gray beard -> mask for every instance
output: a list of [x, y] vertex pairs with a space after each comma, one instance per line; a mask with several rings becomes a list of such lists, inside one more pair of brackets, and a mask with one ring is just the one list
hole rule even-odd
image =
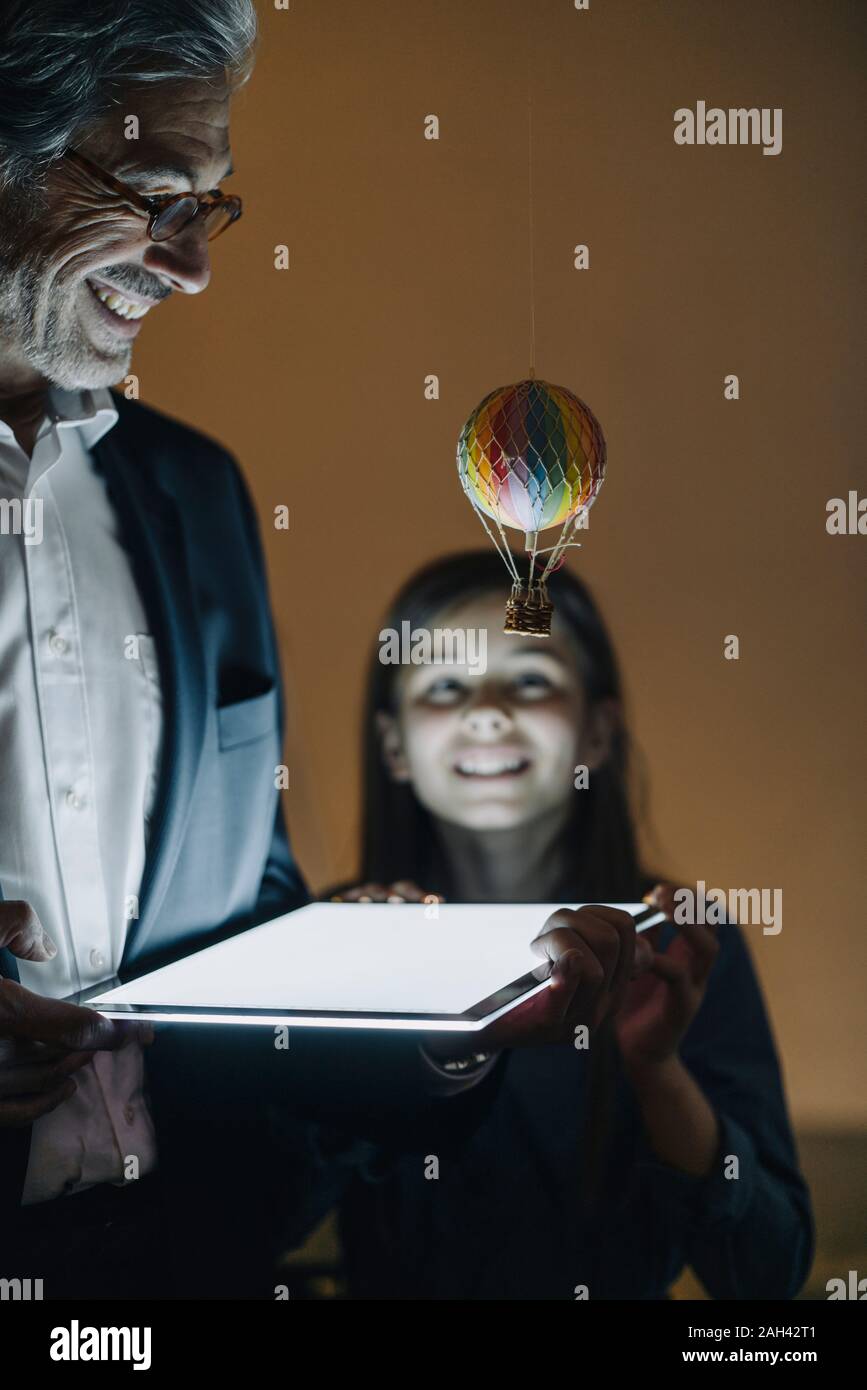
[[43, 224], [44, 203], [39, 184], [25, 191], [8, 189], [0, 195], [0, 355], [4, 344], [49, 382], [68, 390], [110, 385], [118, 382], [129, 368], [132, 347], [113, 360], [97, 358], [93, 344], [84, 338], [76, 320], [73, 332], [64, 326], [61, 304], [50, 302], [40, 322], [40, 291], [45, 279], [45, 268], [38, 247], [39, 232]]

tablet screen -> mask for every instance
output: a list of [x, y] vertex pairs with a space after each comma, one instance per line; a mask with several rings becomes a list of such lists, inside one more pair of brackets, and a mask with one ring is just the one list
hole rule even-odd
[[[285, 1022], [325, 1026], [438, 1026], [454, 1020], [464, 1027], [479, 1027], [546, 984], [537, 977], [541, 961], [529, 945], [555, 907], [543, 904], [365, 904], [325, 903], [308, 905], [115, 988], [90, 994], [87, 1003], [105, 1013], [139, 1013], [174, 1021]], [[619, 904], [636, 915], [645, 912], [643, 904]]]

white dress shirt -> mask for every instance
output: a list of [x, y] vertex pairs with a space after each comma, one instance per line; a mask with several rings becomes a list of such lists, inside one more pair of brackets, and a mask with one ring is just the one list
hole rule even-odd
[[[21, 984], [41, 995], [60, 998], [112, 976], [119, 966], [130, 922], [136, 915], [161, 744], [162, 706], [154, 642], [103, 481], [88, 451], [119, 418], [108, 390], [69, 392], [53, 387], [31, 459], [19, 446], [10, 427], [0, 420], [0, 884], [7, 899], [27, 899], [57, 946], [58, 956], [46, 963], [19, 962]], [[26, 1205], [149, 1172], [156, 1163], [155, 1135], [145, 1099], [143, 1049], [132, 1044], [117, 1052], [101, 1052], [75, 1075], [77, 1093], [34, 1125], [23, 1201]]]

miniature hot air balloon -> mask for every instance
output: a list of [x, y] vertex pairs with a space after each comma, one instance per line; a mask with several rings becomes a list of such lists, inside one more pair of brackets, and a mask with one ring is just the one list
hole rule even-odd
[[[586, 524], [586, 513], [595, 499], [605, 475], [605, 443], [601, 428], [589, 408], [571, 390], [532, 378], [491, 391], [469, 416], [460, 434], [457, 449], [457, 466], [462, 486], [513, 579], [504, 632], [538, 636], [549, 636], [553, 609], [547, 591], [547, 578], [564, 560], [577, 524]], [[528, 573], [522, 576], [504, 531], [504, 526], [523, 532], [529, 560]], [[539, 549], [539, 532], [560, 527], [553, 545]]]

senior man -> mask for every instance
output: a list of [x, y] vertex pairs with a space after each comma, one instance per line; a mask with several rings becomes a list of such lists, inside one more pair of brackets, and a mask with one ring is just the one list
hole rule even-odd
[[[169, 294], [200, 294], [210, 282], [210, 244], [239, 220], [241, 203], [220, 187], [232, 172], [228, 122], [232, 93], [251, 71], [256, 15], [250, 0], [39, 0], [11, 1], [0, 12], [0, 819], [0, 1196], [0, 1277], [41, 1278], [48, 1298], [273, 1296], [274, 1243], [301, 1239], [333, 1199], [348, 1168], [370, 1151], [313, 1122], [350, 1091], [361, 1129], [365, 1102], [400, 1083], [460, 1133], [496, 1083], [496, 1062], [435, 1058], [415, 1047], [382, 1049], [373, 1068], [308, 1037], [279, 1065], [261, 1030], [193, 1030], [159, 1035], [99, 1018], [63, 1000], [108, 976], [159, 961], [303, 904], [308, 896], [289, 849], [273, 775], [282, 753], [279, 670], [254, 513], [234, 459], [214, 441], [109, 388], [128, 375], [134, 338]], [[553, 986], [497, 1035], [497, 1044], [547, 1040], [596, 1010], [596, 996], [633, 965], [634, 932], [597, 917], [579, 940], [570, 927], [551, 933], [544, 950], [558, 964]], [[598, 968], [579, 985], [574, 946], [589, 943]]]

